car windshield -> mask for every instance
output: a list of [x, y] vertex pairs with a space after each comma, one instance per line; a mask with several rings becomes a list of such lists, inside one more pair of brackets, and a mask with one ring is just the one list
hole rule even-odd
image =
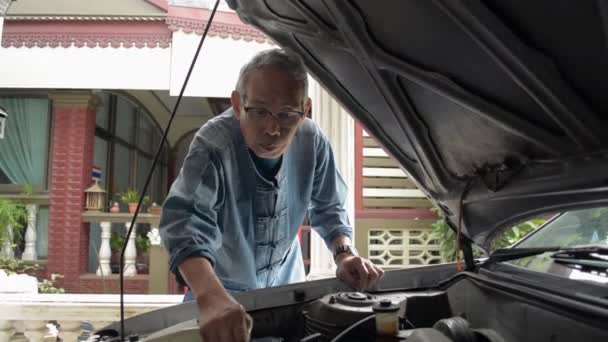
[[595, 245], [608, 246], [608, 208], [595, 208], [589, 209], [570, 211], [562, 214], [549, 222], [515, 246], [518, 248], [530, 248], [556, 246], [564, 248], [591, 244]]
[[[608, 208], [595, 208], [565, 212], [559, 215], [532, 233], [513, 248], [544, 248], [554, 246], [564, 249], [590, 245], [604, 247], [608, 246]], [[571, 279], [604, 284], [608, 284], [608, 261], [604, 262], [603, 259], [591, 258], [574, 258], [567, 260], [555, 257], [555, 251], [552, 251], [533, 256], [525, 257], [509, 261], [510, 264], [536, 271], [555, 275]]]

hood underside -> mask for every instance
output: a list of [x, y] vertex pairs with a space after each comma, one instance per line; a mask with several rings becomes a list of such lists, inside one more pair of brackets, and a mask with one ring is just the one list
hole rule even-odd
[[269, 0], [261, 1], [227, 0], [244, 21], [256, 26], [283, 47], [291, 48], [301, 54], [310, 72], [384, 147], [402, 166], [418, 185], [445, 213], [453, 227], [462, 211], [463, 234], [483, 246], [502, 228], [539, 213], [560, 211], [564, 209], [608, 204], [608, 138], [607, 130], [608, 96], [608, 2], [600, 0], [573, 1], [569, 0], [390, 0], [377, 1]]

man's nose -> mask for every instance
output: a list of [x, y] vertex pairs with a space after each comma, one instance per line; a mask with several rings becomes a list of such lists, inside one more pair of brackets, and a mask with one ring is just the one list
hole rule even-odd
[[271, 116], [267, 118], [266, 123], [265, 129], [265, 133], [269, 135], [274, 136], [280, 135], [280, 125], [278, 124], [278, 120], [275, 115], [271, 115]]

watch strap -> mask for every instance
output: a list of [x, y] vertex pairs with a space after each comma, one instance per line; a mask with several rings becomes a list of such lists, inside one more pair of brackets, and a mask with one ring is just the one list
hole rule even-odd
[[334, 260], [341, 254], [346, 253], [353, 256], [358, 256], [358, 254], [354, 246], [352, 245], [347, 244], [343, 244], [335, 247], [333, 251], [333, 256]]

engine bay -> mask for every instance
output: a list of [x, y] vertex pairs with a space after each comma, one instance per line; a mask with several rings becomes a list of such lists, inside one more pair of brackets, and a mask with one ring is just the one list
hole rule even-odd
[[[304, 307], [302, 311], [305, 337], [299, 341], [436, 341], [453, 341], [457, 342], [490, 341], [503, 341], [499, 338], [491, 338], [498, 335], [494, 333], [489, 336], [484, 332], [480, 332], [471, 328], [469, 323], [464, 316], [454, 316], [448, 309], [446, 293], [441, 291], [425, 291], [423, 292], [394, 292], [373, 294], [358, 292], [342, 292], [329, 294]], [[383, 304], [387, 307], [389, 303], [396, 308], [395, 314], [389, 313], [385, 314], [385, 319], [379, 319], [383, 312], [377, 312], [377, 308]], [[386, 329], [387, 325], [395, 329]], [[436, 310], [426, 310], [429, 308], [436, 308]]]
[[[515, 289], [512, 285], [498, 286], [476, 275], [459, 277], [449, 285], [443, 288], [414, 290], [369, 292], [336, 292], [327, 294], [316, 300], [299, 306], [251, 313], [254, 319], [253, 341], [267, 342], [274, 341], [327, 342], [350, 341], [358, 342], [393, 341], [483, 342], [558, 341], [582, 340], [587, 341], [600, 341], [608, 339], [608, 331], [599, 316], [594, 318], [583, 304], [558, 300], [554, 302], [546, 298], [546, 294], [530, 289]], [[377, 319], [386, 315], [377, 309], [383, 304], [396, 306], [394, 321]], [[385, 324], [394, 324], [398, 328], [392, 333], [386, 334]], [[604, 315], [608, 312], [604, 306]]]
[[[299, 337], [259, 337], [252, 340], [262, 342], [281, 341], [326, 342], [349, 341], [415, 341], [496, 342], [505, 341], [495, 331], [484, 329], [476, 329], [472, 328], [464, 313], [454, 314], [449, 308], [447, 292], [430, 290], [417, 292], [404, 291], [375, 293], [359, 292], [341, 292], [328, 294], [317, 300], [301, 307], [300, 316]], [[396, 308], [395, 313], [389, 313], [386, 319], [378, 319], [383, 313], [376, 310], [383, 305], [388, 306], [387, 302]], [[383, 329], [388, 325], [396, 329]], [[255, 329], [260, 333], [265, 329]]]
[[[460, 342], [515, 342], [608, 341], [608, 292], [605, 286], [562, 279], [554, 283], [551, 276], [539, 273], [538, 278], [517, 276], [521, 271], [509, 266], [513, 271], [503, 270], [499, 273], [482, 268], [476, 272], [454, 273], [450, 264], [388, 272], [382, 286], [374, 291], [355, 292], [334, 279], [321, 280], [236, 294], [235, 298], [245, 307], [253, 319], [252, 341], [263, 342], [413, 341]], [[200, 341], [196, 305], [190, 302], [129, 318], [125, 322], [129, 339], [150, 342]], [[118, 321], [95, 334], [98, 341], [120, 341]], [[559, 293], [554, 290], [556, 283], [563, 287]]]

